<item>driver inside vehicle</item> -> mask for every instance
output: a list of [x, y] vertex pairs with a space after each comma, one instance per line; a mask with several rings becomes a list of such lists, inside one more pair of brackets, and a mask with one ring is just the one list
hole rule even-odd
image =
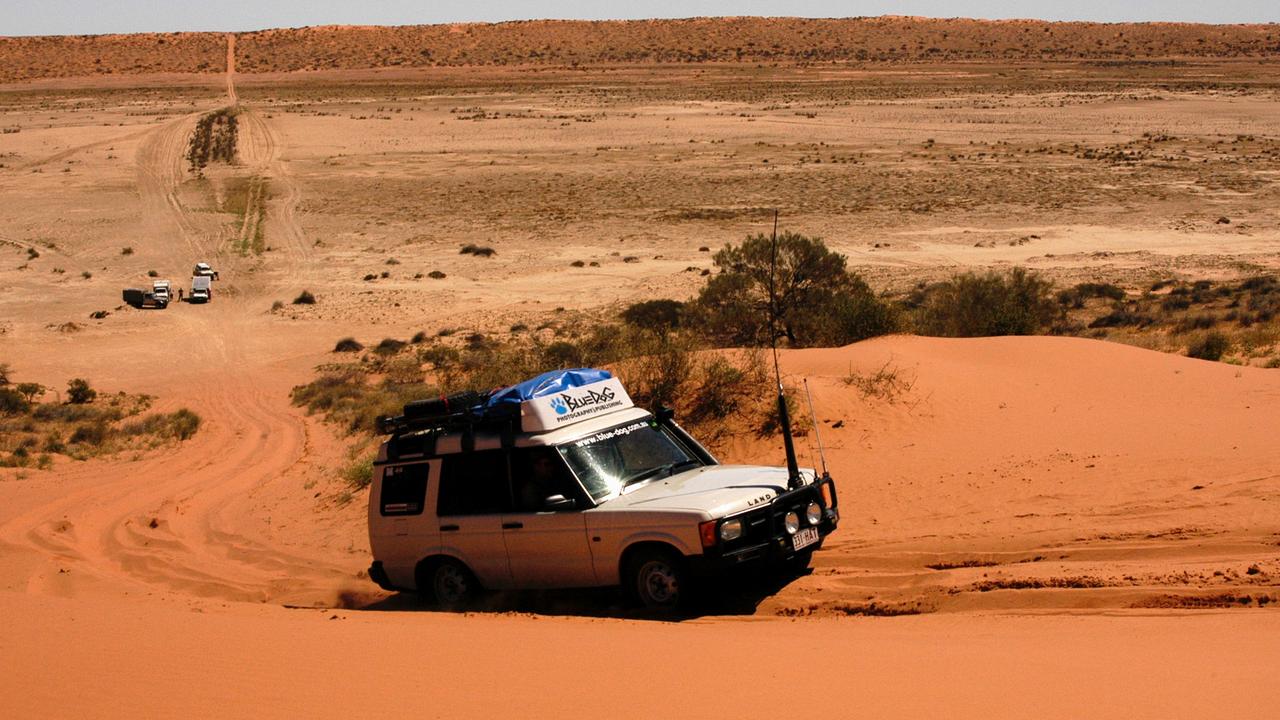
[[555, 451], [549, 448], [532, 448], [526, 454], [518, 477], [516, 498], [518, 509], [525, 512], [539, 512], [547, 510], [546, 501], [550, 496], [561, 495], [571, 499], [574, 495], [566, 488], [565, 468], [555, 455]]

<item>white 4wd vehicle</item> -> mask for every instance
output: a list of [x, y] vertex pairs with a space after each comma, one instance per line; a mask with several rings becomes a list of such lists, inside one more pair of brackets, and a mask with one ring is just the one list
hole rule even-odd
[[839, 520], [834, 482], [808, 470], [793, 478], [782, 468], [721, 465], [663, 411], [656, 416], [633, 405], [622, 384], [599, 369], [552, 372], [488, 396], [474, 394], [410, 404], [402, 417], [380, 419], [382, 428], [392, 435], [378, 453], [370, 497], [369, 528], [373, 558], [369, 576], [385, 589], [416, 590], [444, 607], [461, 607], [480, 589], [619, 586], [643, 606], [662, 609], [678, 606], [696, 579], [724, 571], [771, 562], [804, 567]]

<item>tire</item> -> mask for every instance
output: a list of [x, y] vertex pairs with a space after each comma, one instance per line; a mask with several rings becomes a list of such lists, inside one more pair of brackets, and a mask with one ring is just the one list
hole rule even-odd
[[682, 559], [673, 552], [653, 549], [640, 551], [629, 560], [624, 579], [628, 595], [638, 604], [647, 610], [659, 612], [672, 612], [685, 606], [691, 593], [688, 572]]
[[460, 562], [451, 558], [442, 558], [424, 565], [418, 572], [418, 590], [425, 600], [442, 610], [455, 611], [464, 609], [472, 603], [478, 594], [480, 589], [478, 581], [468, 568]]

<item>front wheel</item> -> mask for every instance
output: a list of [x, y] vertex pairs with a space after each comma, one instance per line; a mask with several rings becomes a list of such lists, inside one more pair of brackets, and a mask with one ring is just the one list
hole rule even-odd
[[418, 584], [420, 593], [429, 601], [444, 610], [454, 611], [466, 608], [475, 598], [479, 591], [479, 585], [474, 576], [464, 564], [450, 558], [443, 558], [433, 563], [419, 572]]
[[646, 609], [667, 612], [674, 611], [686, 602], [689, 594], [688, 577], [684, 562], [673, 553], [659, 550], [647, 550], [639, 553], [629, 562], [626, 577], [628, 594]]

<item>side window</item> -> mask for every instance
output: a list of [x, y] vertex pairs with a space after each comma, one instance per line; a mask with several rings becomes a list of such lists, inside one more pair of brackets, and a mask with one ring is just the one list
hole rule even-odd
[[509, 507], [508, 472], [506, 454], [500, 450], [457, 453], [443, 456], [437, 511], [438, 516], [497, 514], [505, 512]]
[[555, 495], [562, 495], [567, 498], [582, 501], [583, 492], [563, 459], [555, 449], [550, 447], [532, 447], [513, 450], [511, 461], [512, 483], [516, 512], [538, 512], [543, 511], [546, 498]]
[[381, 515], [386, 516], [418, 515], [422, 513], [430, 469], [430, 463], [418, 463], [409, 465], [390, 465], [384, 467], [381, 489]]

